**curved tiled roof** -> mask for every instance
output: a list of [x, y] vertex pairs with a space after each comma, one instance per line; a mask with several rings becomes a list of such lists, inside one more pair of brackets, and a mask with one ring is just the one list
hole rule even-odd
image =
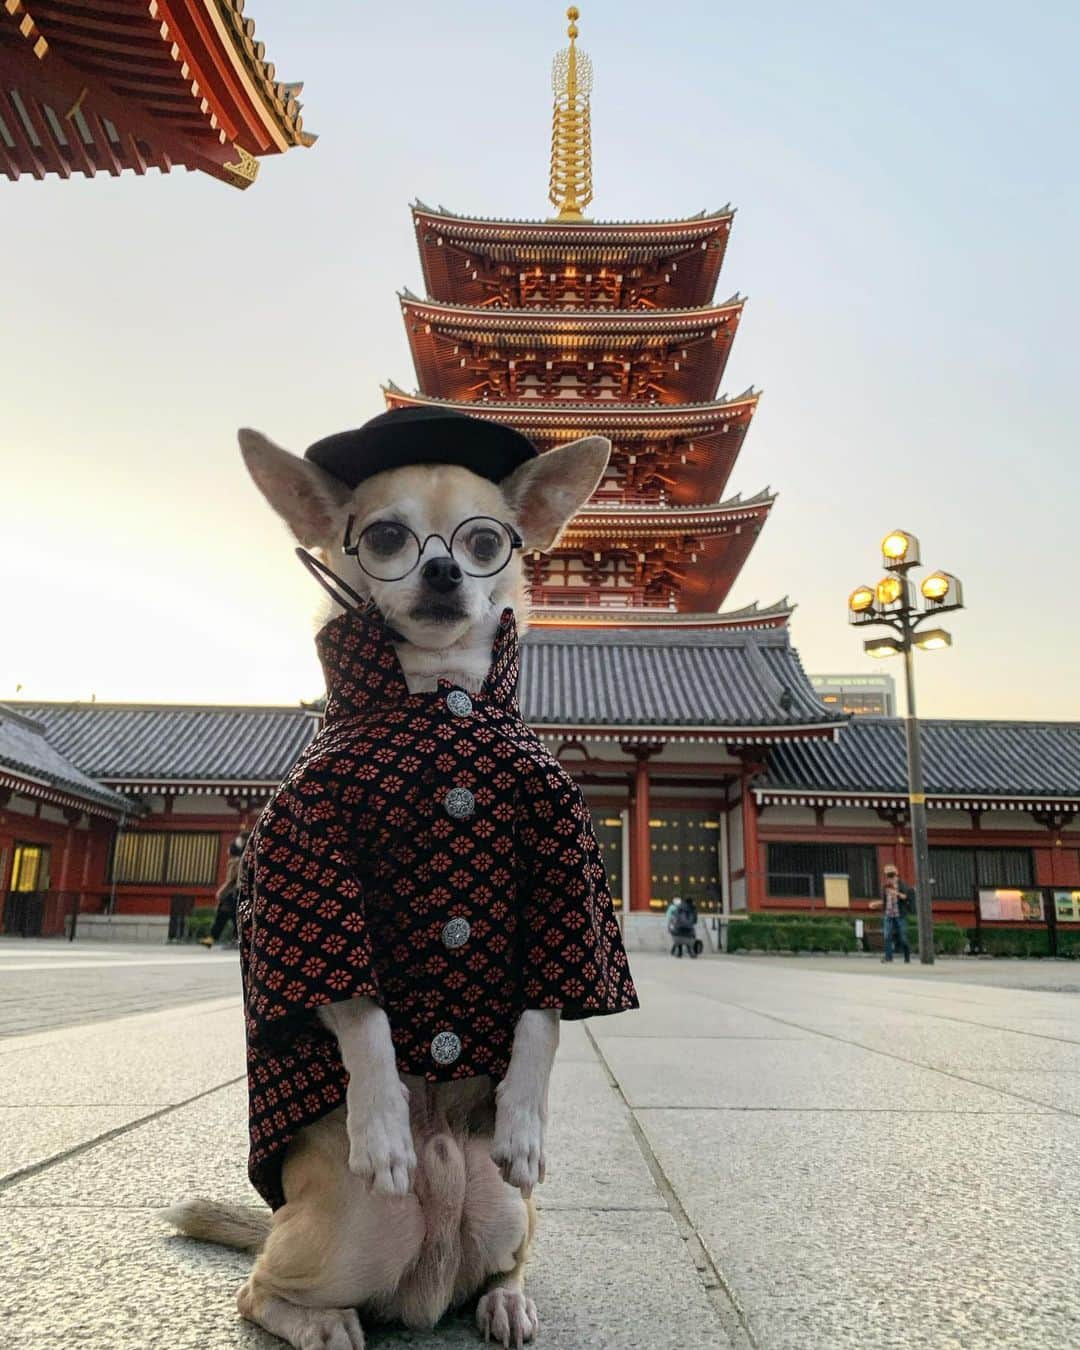
[[[103, 808], [109, 814], [129, 813], [132, 805], [127, 800], [90, 777], [61, 753], [47, 738], [45, 724], [6, 706], [0, 706], [0, 778], [7, 778], [9, 787], [28, 779], [31, 786], [53, 790], [63, 798], [73, 798], [80, 802]], [[34, 794], [50, 798], [55, 794], [47, 792]]]
[[276, 783], [283, 777], [313, 735], [318, 725], [316, 715], [301, 707], [257, 707], [79, 704], [43, 703], [23, 706], [46, 727], [51, 743], [96, 778], [115, 783], [157, 780], [195, 782]]
[[520, 696], [523, 717], [532, 725], [638, 728], [688, 728], [705, 732], [747, 732], [746, 739], [771, 739], [778, 733], [837, 727], [844, 721], [819, 701], [784, 630], [627, 631], [538, 629], [530, 631], [523, 642]]
[[[920, 722], [926, 793], [932, 796], [954, 800], [1001, 797], [1080, 801], [1080, 723], [1051, 723], [928, 719]], [[862, 716], [854, 718], [835, 744], [789, 744], [770, 751], [766, 777], [757, 785], [758, 794], [808, 792], [907, 797], [904, 720]]]

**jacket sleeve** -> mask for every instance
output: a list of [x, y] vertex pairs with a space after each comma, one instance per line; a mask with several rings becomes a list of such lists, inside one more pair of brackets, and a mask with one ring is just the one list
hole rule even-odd
[[565, 1020], [618, 1012], [639, 1006], [589, 811], [577, 786], [556, 764], [535, 781], [529, 822], [522, 832], [522, 848], [531, 866], [523, 904], [523, 983], [525, 1008], [559, 1008]]
[[249, 1039], [253, 1044], [278, 1035], [299, 1016], [310, 1022], [310, 1013], [320, 1005], [366, 996], [377, 999], [380, 995], [361, 887], [350, 858], [348, 831], [327, 795], [306, 795], [301, 785], [282, 788], [260, 825], [244, 858], [238, 906], [245, 1007]]

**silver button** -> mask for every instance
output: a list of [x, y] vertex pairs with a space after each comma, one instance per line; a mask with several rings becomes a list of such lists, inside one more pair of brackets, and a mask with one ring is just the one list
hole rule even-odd
[[431, 1044], [431, 1056], [438, 1064], [447, 1065], [454, 1063], [460, 1056], [462, 1049], [460, 1038], [452, 1032], [440, 1032], [433, 1040]]
[[449, 949], [455, 949], [461, 947], [468, 941], [471, 930], [469, 922], [460, 916], [447, 921], [442, 931], [442, 943]]
[[464, 820], [469, 818], [475, 813], [475, 795], [469, 790], [462, 787], [454, 787], [444, 797], [443, 804], [444, 808], [450, 817], [457, 820]]
[[473, 714], [473, 704], [468, 694], [461, 690], [454, 689], [446, 696], [446, 706], [453, 715], [460, 717], [465, 717]]

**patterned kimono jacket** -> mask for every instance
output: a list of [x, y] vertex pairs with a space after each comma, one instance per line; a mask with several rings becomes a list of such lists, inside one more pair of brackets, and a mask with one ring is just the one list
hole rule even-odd
[[488, 677], [475, 695], [442, 681], [435, 692], [410, 694], [382, 617], [370, 608], [348, 611], [328, 623], [316, 638], [329, 692], [324, 727], [268, 803], [250, 839], [242, 866], [238, 913], [248, 1050], [251, 1181], [273, 1207], [282, 1204], [281, 1172], [284, 1150], [299, 1130], [344, 1102], [348, 1078], [334, 1037], [315, 1016], [318, 1006], [368, 995], [388, 1014], [399, 1071], [437, 1082], [488, 1074], [497, 1081], [508, 1067], [515, 1024], [523, 1009], [559, 1009], [566, 1020], [634, 1009], [637, 1000], [590, 818], [579, 789], [522, 720], [517, 705], [518, 645], [512, 610], [502, 615]]

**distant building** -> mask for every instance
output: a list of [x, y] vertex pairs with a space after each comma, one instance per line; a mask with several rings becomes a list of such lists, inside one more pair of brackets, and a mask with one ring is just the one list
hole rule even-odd
[[895, 716], [897, 712], [895, 682], [891, 675], [840, 674], [810, 675], [810, 682], [821, 702], [831, 709], [851, 715]]

